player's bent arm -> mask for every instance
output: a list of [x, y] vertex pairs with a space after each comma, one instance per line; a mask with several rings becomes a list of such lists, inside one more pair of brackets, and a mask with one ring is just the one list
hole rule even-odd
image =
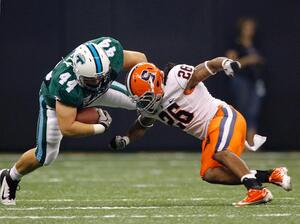
[[76, 121], [77, 109], [78, 108], [68, 106], [58, 101], [56, 101], [56, 113], [58, 121], [59, 126], [61, 131], [64, 136], [71, 136], [75, 137], [86, 136], [103, 133], [105, 131], [105, 127], [103, 125], [99, 124], [87, 124]]
[[240, 70], [241, 66], [241, 65], [238, 61], [234, 61], [228, 58], [224, 57], [218, 57], [211, 60], [206, 61], [196, 66], [191, 78], [188, 83], [186, 87], [186, 91], [192, 90], [198, 83], [203, 81], [212, 75], [214, 75], [218, 72], [220, 71], [224, 71], [226, 75], [231, 76], [232, 76]]
[[211, 60], [209, 60], [196, 66], [191, 78], [188, 83], [186, 89], [189, 90], [189, 89], [192, 90], [198, 83], [203, 81], [212, 75], [213, 75], [222, 70], [223, 70], [222, 66], [222, 62], [227, 58], [223, 57], [218, 57]]
[[117, 150], [121, 150], [125, 148], [128, 144], [133, 142], [136, 141], [144, 136], [147, 130], [153, 126], [154, 120], [149, 118], [143, 117], [140, 115], [136, 121], [134, 123], [128, 131], [126, 136], [116, 136], [111, 140], [110, 145], [111, 148]]
[[123, 51], [124, 59], [123, 69], [128, 71], [129, 70], [134, 66], [139, 63], [143, 62], [147, 62], [147, 58], [145, 54], [140, 52], [134, 51], [125, 50]]
[[145, 117], [144, 117], [140, 115], [136, 121], [135, 122], [133, 126], [131, 127], [127, 133], [128, 138], [129, 136], [130, 142], [132, 142], [137, 141], [137, 140], [142, 138], [145, 134], [149, 128], [153, 127], [154, 119], [149, 118]]

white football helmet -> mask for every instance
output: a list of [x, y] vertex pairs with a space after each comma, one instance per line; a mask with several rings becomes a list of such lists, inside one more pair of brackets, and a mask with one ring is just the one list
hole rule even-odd
[[73, 70], [77, 77], [78, 82], [82, 87], [90, 90], [97, 91], [101, 88], [102, 83], [105, 83], [108, 77], [110, 70], [110, 61], [104, 50], [96, 44], [89, 42], [81, 45], [76, 48], [73, 53], [72, 58]]

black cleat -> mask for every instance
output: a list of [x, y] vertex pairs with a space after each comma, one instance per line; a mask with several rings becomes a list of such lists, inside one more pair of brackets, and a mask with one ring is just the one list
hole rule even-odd
[[19, 181], [15, 181], [11, 179], [9, 172], [9, 169], [4, 169], [0, 170], [0, 202], [5, 205], [16, 205], [16, 189], [17, 191]]

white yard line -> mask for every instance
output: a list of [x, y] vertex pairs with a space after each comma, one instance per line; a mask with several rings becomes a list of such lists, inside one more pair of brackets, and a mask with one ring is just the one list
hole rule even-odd
[[[292, 216], [292, 214], [288, 213], [272, 213], [270, 214], [260, 214], [254, 215], [252, 216], [261, 217], [281, 217]], [[294, 214], [296, 215], [300, 215], [300, 214]]]
[[[10, 207], [0, 208], [0, 212], [1, 210], [10, 211], [27, 211], [40, 210], [38, 211], [45, 210], [96, 210], [140, 210], [167, 209], [171, 209], [184, 208], [199, 208], [199, 206], [195, 206], [191, 205], [187, 206], [178, 206], [174, 205], [176, 206], [77, 206], [57, 207], [25, 207], [21, 208], [15, 207]], [[280, 207], [295, 208], [299, 208], [300, 206], [300, 205], [290, 205], [282, 206], [278, 205], [274, 206], [270, 205], [267, 207]], [[258, 217], [263, 216], [276, 216], [277, 212], [276, 214], [271, 213], [273, 214], [263, 214], [253, 215]], [[287, 213], [278, 213], [279, 215], [277, 216], [288, 216], [292, 214]], [[228, 217], [230, 216], [229, 214]]]
[[[104, 202], [117, 201], [121, 202], [122, 201], [158, 201], [162, 200], [171, 201], [203, 201], [222, 200], [228, 200], [228, 198], [222, 197], [212, 197], [206, 198], [202, 197], [198, 197], [196, 198], [169, 198], [165, 199], [157, 198], [150, 198], [146, 199], [140, 198], [122, 198], [102, 199], [82, 199], [84, 200], [76, 199], [18, 199], [19, 202]], [[277, 200], [296, 200], [296, 198], [290, 197], [284, 197], [280, 198], [277, 198]]]
[[19, 211], [38, 210], [131, 210], [129, 209], [138, 210], [151, 209], [155, 209], [164, 208], [161, 206], [100, 206], [102, 207], [96, 206], [97, 207], [90, 206], [86, 207], [82, 206], [70, 206], [66, 207], [33, 207], [21, 208], [17, 208], [9, 207], [4, 209], [6, 210], [15, 211]]
[[[194, 218], [192, 217], [201, 218], [208, 218], [221, 217], [219, 216], [230, 218], [237, 218], [246, 217], [243, 215], [229, 215], [209, 214], [194, 214], [188, 215], [180, 214], [172, 215], [174, 214], [158, 215], [135, 215], [125, 216], [117, 215], [111, 214], [113, 215], [106, 215], [98, 216], [94, 215], [86, 216], [37, 216], [0, 216], [0, 220], [2, 219], [6, 220], [11, 219], [93, 219], [120, 218], [124, 219], [125, 218], [138, 218], [136, 219], [145, 218]], [[286, 217], [295, 216], [299, 217], [300, 215], [300, 214], [280, 213], [269, 213], [265, 214], [262, 214], [252, 215], [252, 217]]]

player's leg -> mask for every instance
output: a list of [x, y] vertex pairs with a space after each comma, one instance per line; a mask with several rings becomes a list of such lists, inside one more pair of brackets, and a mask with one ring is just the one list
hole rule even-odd
[[11, 169], [4, 169], [0, 171], [0, 196], [1, 194], [0, 203], [7, 205], [15, 205], [16, 199], [16, 192], [17, 186], [23, 176], [27, 174], [44, 165], [48, 165], [55, 160], [58, 154], [60, 144], [62, 137], [58, 124], [56, 116], [55, 111], [51, 109], [47, 109], [44, 102], [41, 98], [40, 109], [38, 124], [37, 127], [37, 147], [29, 150], [25, 152]]
[[[226, 156], [228, 157], [232, 157], [235, 159], [229, 158], [231, 159], [225, 159], [233, 163], [237, 164], [237, 166], [232, 168], [234, 169], [236, 173], [227, 167], [219, 161], [215, 160], [213, 156], [214, 152], [214, 149], [210, 149], [212, 145], [207, 145], [202, 156], [202, 160], [201, 173], [202, 179], [210, 183], [213, 183], [229, 185], [235, 185], [242, 184], [241, 179], [244, 175], [249, 174], [251, 173], [249, 169], [247, 169], [247, 165], [238, 156], [233, 153], [229, 152]], [[208, 152], [212, 152], [211, 155], [208, 155]], [[237, 159], [239, 161], [238, 162], [233, 160]], [[258, 181], [258, 185], [260, 186], [260, 184]], [[240, 170], [236, 168], [241, 168]], [[238, 163], [241, 162], [241, 164]]]
[[[255, 174], [256, 179], [261, 183], [271, 183], [283, 188], [283, 189], [287, 191], [291, 191], [292, 189], [291, 177], [288, 174], [288, 169], [285, 167], [279, 167], [274, 169], [266, 170], [251, 170], [251, 173]], [[220, 167], [209, 167], [202, 178], [206, 181], [210, 183], [218, 184], [233, 185], [238, 185], [242, 184], [240, 179], [230, 171], [230, 170], [223, 166], [218, 166]]]
[[[249, 172], [246, 163], [239, 157], [242, 153], [237, 146], [237, 148], [232, 145], [230, 146], [232, 149], [222, 151], [214, 154], [213, 158], [226, 167], [216, 167], [208, 169], [205, 173], [203, 179], [207, 181], [212, 183], [227, 184], [238, 184], [240, 177], [244, 175]], [[260, 183], [271, 183], [281, 187], [285, 190], [288, 191], [292, 190], [291, 178], [288, 174], [288, 170], [285, 166], [272, 169], [268, 170], [251, 170], [251, 173], [254, 174], [259, 184]], [[213, 151], [212, 149], [207, 151]]]
[[25, 152], [16, 163], [14, 167], [10, 170], [11, 175], [14, 180], [20, 180], [20, 177], [29, 173], [42, 166], [40, 162], [36, 159], [35, 153], [36, 151], [36, 147]]
[[[216, 180], [219, 176], [223, 184], [234, 184], [238, 183], [237, 178], [242, 182], [248, 190], [248, 196], [238, 204], [240, 205], [264, 203], [271, 200], [272, 198], [271, 192], [260, 184], [253, 173], [251, 173], [245, 162], [240, 157], [244, 149], [244, 143], [246, 136], [246, 123], [242, 115], [227, 105], [224, 105], [217, 113], [211, 122], [208, 132], [208, 139], [203, 143], [201, 175], [207, 182], [217, 182]], [[212, 168], [221, 166], [226, 167], [227, 175], [226, 174], [227, 180], [220, 176], [222, 175], [219, 169], [210, 169]], [[209, 179], [210, 177], [214, 177], [214, 179]], [[235, 175], [237, 179], [234, 178]]]
[[224, 151], [217, 152], [215, 153], [213, 158], [217, 161], [223, 165], [229, 170], [236, 176], [240, 179], [244, 176], [248, 174], [251, 174], [250, 170], [245, 162], [238, 156], [232, 152], [228, 150], [222, 150]]
[[0, 192], [1, 198], [0, 200], [2, 204], [7, 205], [15, 205], [16, 191], [19, 183], [23, 175], [27, 174], [27, 173], [31, 172], [41, 166], [39, 162], [39, 161], [36, 160], [35, 155], [35, 148], [33, 148], [24, 153], [17, 162], [11, 169], [4, 169], [0, 170], [0, 187], [1, 185]]
[[[245, 139], [246, 128], [245, 121], [240, 117], [237, 122], [241, 123], [240, 128], [241, 130], [233, 135], [234, 128], [237, 118], [237, 113], [233, 113], [230, 107], [226, 106], [227, 108], [221, 107], [211, 122], [209, 126], [208, 135], [205, 141], [203, 141], [202, 148], [201, 175], [206, 181], [211, 182], [218, 182], [224, 184], [234, 184], [237, 182], [236, 179], [240, 179], [246, 174], [250, 174], [250, 171], [244, 161], [239, 158], [242, 153], [244, 149], [243, 144], [243, 139]], [[225, 149], [229, 146], [230, 141], [233, 136], [236, 141], [234, 142], [235, 154], [230, 151]], [[222, 164], [225, 169], [213, 169], [211, 168], [222, 167]], [[215, 180], [219, 178], [221, 180]], [[224, 182], [220, 181], [224, 179]]]
[[288, 174], [288, 169], [285, 167], [278, 167], [273, 169], [267, 170], [251, 170], [252, 173], [254, 173], [258, 181], [262, 183], [271, 183], [283, 188], [283, 189], [287, 191], [291, 191], [292, 189], [291, 177]]
[[207, 169], [203, 177], [201, 178], [207, 182], [215, 184], [234, 185], [240, 185], [241, 183], [240, 179], [224, 166], [221, 166], [217, 167], [211, 167]]

